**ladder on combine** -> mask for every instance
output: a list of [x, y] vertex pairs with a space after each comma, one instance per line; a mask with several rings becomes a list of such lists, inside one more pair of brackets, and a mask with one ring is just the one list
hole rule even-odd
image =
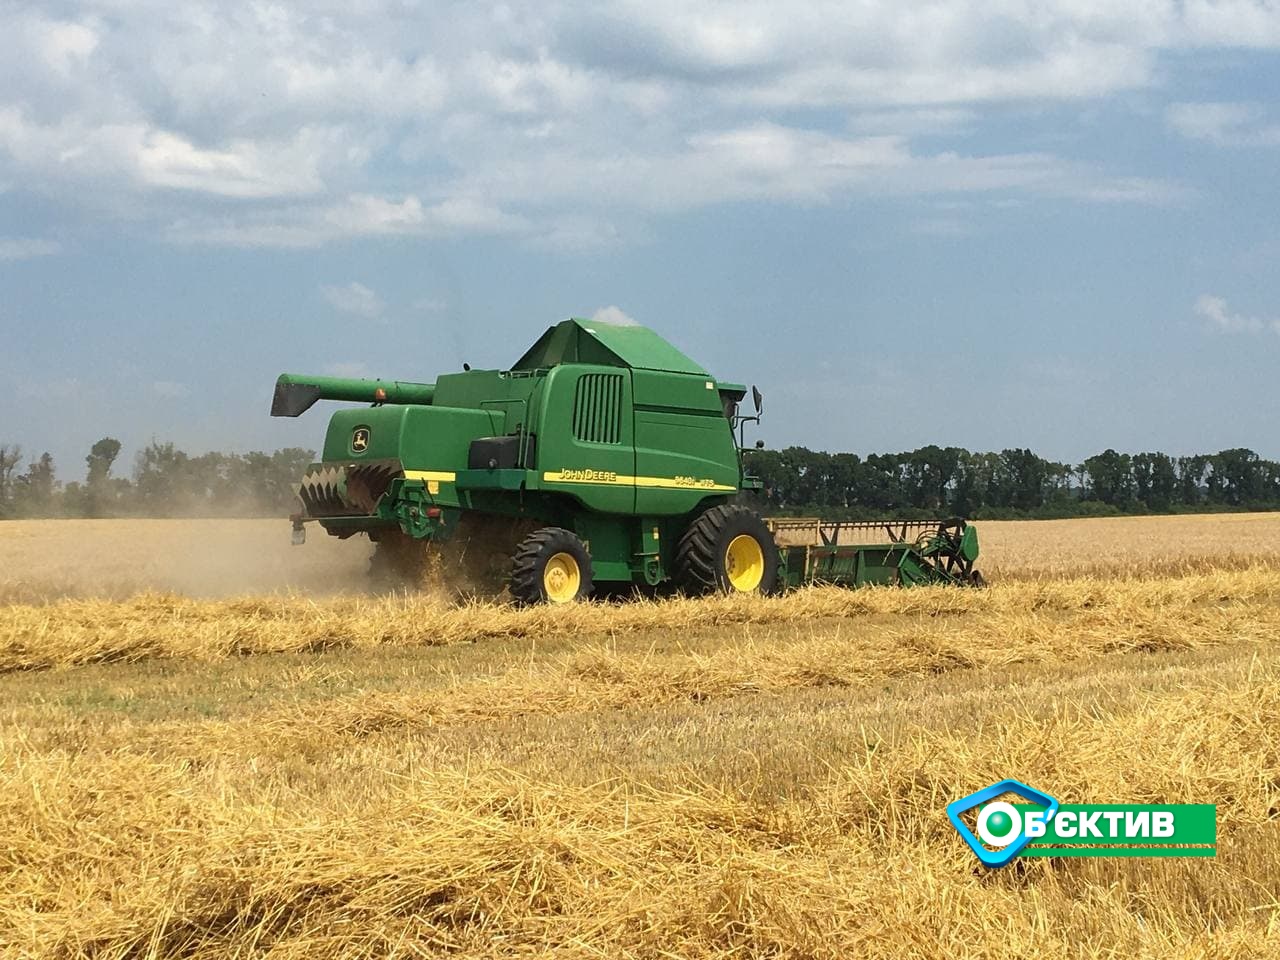
[[868, 584], [905, 585], [940, 583], [983, 586], [983, 577], [973, 566], [979, 552], [976, 530], [960, 518], [937, 521], [827, 521], [816, 518], [769, 518], [765, 521], [779, 549], [779, 581], [790, 587], [813, 583], [853, 586]]

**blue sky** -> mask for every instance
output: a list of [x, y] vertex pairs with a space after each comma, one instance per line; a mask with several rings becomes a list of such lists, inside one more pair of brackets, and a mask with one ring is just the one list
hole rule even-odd
[[98, 0], [82, 3], [0, 3], [0, 441], [53, 452], [64, 480], [81, 476], [87, 446], [106, 433], [126, 442], [125, 462], [153, 436], [193, 450], [318, 446], [324, 415], [275, 422], [266, 415], [273, 378], [282, 370], [428, 379], [460, 365], [507, 366], [554, 320], [611, 308], [655, 328], [723, 378], [757, 383], [766, 395], [765, 441], [868, 453], [936, 443], [983, 449], [1023, 446], [1073, 462], [1107, 447], [1189, 453], [1242, 445], [1279, 458], [1280, 251], [1280, 3], [1243, 0], [875, 3], [418, 3], [411, 0], [255, 4]]

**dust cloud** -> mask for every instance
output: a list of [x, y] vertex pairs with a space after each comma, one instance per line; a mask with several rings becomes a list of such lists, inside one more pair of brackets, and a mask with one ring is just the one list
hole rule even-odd
[[328, 595], [369, 590], [368, 574], [372, 545], [362, 534], [342, 541], [326, 535], [318, 526], [309, 525], [306, 545], [291, 546], [288, 520], [190, 520], [114, 519], [13, 521], [0, 523], [0, 603], [37, 603], [69, 597], [123, 598], [145, 592], [173, 593], [198, 598], [272, 594]]

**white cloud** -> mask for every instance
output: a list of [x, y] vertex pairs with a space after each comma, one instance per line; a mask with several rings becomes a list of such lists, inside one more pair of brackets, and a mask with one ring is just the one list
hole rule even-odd
[[702, 132], [679, 144], [642, 153], [602, 151], [597, 144], [571, 145], [535, 156], [514, 157], [470, 172], [464, 182], [468, 190], [513, 206], [536, 192], [545, 204], [592, 204], [598, 207], [649, 212], [679, 211], [719, 203], [747, 200], [768, 200], [820, 204], [841, 196], [930, 195], [959, 192], [1011, 191], [1100, 202], [1166, 203], [1182, 198], [1185, 191], [1177, 185], [1154, 179], [1108, 177], [1091, 168], [1047, 154], [964, 155], [953, 152], [915, 153], [906, 138], [894, 136], [850, 137], [762, 121], [748, 126]]
[[98, 33], [88, 25], [82, 23], [36, 20], [28, 25], [28, 30], [46, 64], [57, 73], [65, 77], [74, 69], [82, 66], [98, 45], [99, 39]]
[[594, 322], [617, 326], [639, 326], [638, 322], [616, 305], [611, 305], [597, 308], [592, 314], [590, 319]]
[[354, 281], [343, 286], [321, 286], [321, 292], [326, 301], [336, 310], [368, 319], [375, 319], [383, 313], [385, 305], [379, 296], [370, 288], [358, 282]]
[[57, 254], [62, 250], [61, 244], [56, 241], [38, 238], [6, 237], [0, 237], [0, 261], [20, 260]]
[[5, 152], [20, 174], [50, 183], [107, 182], [126, 190], [138, 192], [171, 189], [231, 198], [270, 198], [318, 192], [323, 186], [322, 167], [338, 161], [332, 155], [348, 150], [339, 131], [307, 128], [294, 132], [288, 139], [266, 138], [259, 139], [231, 138], [218, 148], [199, 147], [189, 138], [146, 123], [92, 123], [77, 117], [54, 123], [33, 122], [22, 109], [0, 105], [0, 159]]
[[314, 247], [342, 237], [411, 235], [440, 236], [468, 233], [489, 234], [520, 234], [531, 228], [523, 216], [508, 213], [494, 205], [458, 196], [427, 207], [417, 195], [408, 195], [398, 200], [357, 193], [326, 206], [295, 206], [270, 208], [241, 216], [203, 217], [176, 220], [169, 225], [164, 233], [174, 242], [237, 246], [286, 247]]
[[977, 120], [977, 113], [971, 109], [949, 108], [907, 108], [901, 109], [861, 111], [854, 114], [849, 122], [849, 129], [855, 133], [867, 135], [934, 136], [967, 131]]
[[143, 181], [150, 185], [207, 192], [232, 197], [266, 197], [313, 192], [321, 186], [314, 164], [304, 159], [300, 167], [287, 161], [291, 151], [278, 145], [233, 141], [223, 150], [201, 149], [179, 136], [163, 131], [149, 131], [134, 148], [134, 162]]
[[1243, 102], [1172, 103], [1166, 110], [1166, 120], [1172, 129], [1186, 138], [1206, 141], [1222, 146], [1267, 146], [1280, 145], [1280, 124], [1268, 122], [1266, 110], [1260, 104]]
[[1270, 330], [1280, 334], [1280, 319], [1268, 319], [1231, 312], [1226, 299], [1206, 294], [1198, 298], [1194, 306], [1195, 312], [1207, 321], [1214, 330], [1230, 333], [1259, 333]]
[[1181, 19], [1183, 30], [1182, 42], [1188, 45], [1221, 46], [1233, 46], [1249, 48], [1274, 48], [1280, 44], [1280, 12], [1273, 0], [1187, 0], [1182, 4]]
[[[507, 235], [563, 251], [590, 249], [630, 239], [643, 219], [706, 204], [750, 200], [819, 204], [840, 196], [922, 195], [979, 190], [1106, 202], [1169, 202], [1180, 188], [1136, 171], [1095, 169], [1049, 153], [1028, 136], [994, 151], [936, 141], [965, 139], [991, 111], [1102, 99], [1164, 83], [1163, 52], [1219, 47], [1280, 48], [1280, 9], [1270, 0], [938, 0], [930, 5], [820, 0], [798, 7], [756, 0], [731, 3], [612, 0], [580, 5], [515, 0], [500, 7], [462, 4], [443, 16], [429, 5], [388, 0], [216, 4], [203, 0], [83, 0], [75, 17], [52, 18], [45, 3], [17, 0], [6, 13], [6, 56], [0, 59], [0, 180], [131, 223], [179, 242], [302, 247], [349, 237]], [[1175, 112], [1170, 124], [1230, 139], [1243, 132]], [[1248, 135], [1270, 142], [1269, 126]]]
[[[552, 218], [550, 223], [543, 226], [530, 240], [534, 245], [550, 250], [567, 253], [579, 253], [600, 250], [617, 246], [623, 242], [623, 233], [614, 223], [602, 218], [574, 214]], [[632, 228], [628, 237], [632, 242], [639, 242], [646, 238], [643, 230]]]

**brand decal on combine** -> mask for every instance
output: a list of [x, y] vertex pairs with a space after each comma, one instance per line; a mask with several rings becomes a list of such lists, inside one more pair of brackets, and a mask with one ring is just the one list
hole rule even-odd
[[[1016, 780], [1003, 780], [946, 806], [950, 821], [983, 864], [993, 868], [1005, 865], [1018, 856], [1120, 857], [1143, 856], [1176, 856], [1211, 857], [1216, 855], [1216, 807], [1212, 804], [1059, 804], [1057, 800]], [[978, 810], [974, 832], [961, 818], [963, 813]], [[1010, 794], [1029, 802], [1011, 803], [995, 799]]]
[[738, 490], [735, 486], [716, 483], [712, 478], [699, 478], [688, 476], [662, 477], [653, 477], [622, 475], [615, 472], [585, 468], [543, 472], [543, 481], [551, 483], [595, 484], [600, 485], [624, 485], [651, 488], [678, 489], [699, 489], [730, 492]]
[[354, 453], [361, 453], [368, 449], [370, 441], [370, 428], [363, 426], [356, 428], [353, 432], [351, 439], [351, 448]]
[[[554, 478], [562, 482], [616, 483], [621, 482], [617, 472], [588, 469], [570, 470], [561, 470]], [[553, 474], [545, 473], [543, 479], [553, 479]]]

